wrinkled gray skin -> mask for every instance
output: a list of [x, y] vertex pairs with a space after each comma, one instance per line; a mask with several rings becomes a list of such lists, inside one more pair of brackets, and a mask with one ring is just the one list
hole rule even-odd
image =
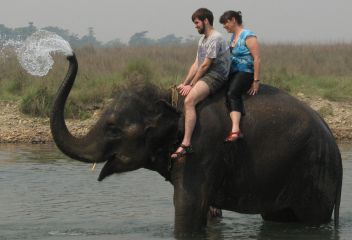
[[245, 97], [246, 114], [241, 121], [241, 128], [245, 137], [234, 144], [224, 144], [223, 140], [230, 129], [230, 121], [226, 107], [223, 92], [207, 99], [197, 107], [198, 120], [192, 140], [195, 152], [184, 161], [180, 160], [174, 162], [170, 171], [168, 169], [170, 152], [175, 149], [174, 144], [182, 133], [182, 115], [168, 103], [170, 102], [167, 92], [150, 85], [135, 85], [121, 90], [116, 99], [86, 136], [79, 138], [72, 136], [66, 126], [63, 113], [66, 100], [76, 77], [78, 67], [76, 57], [68, 57], [70, 65], [67, 75], [58, 92], [54, 105], [50, 123], [53, 137], [60, 150], [71, 158], [88, 163], [99, 162], [106, 162], [99, 176], [99, 181], [112, 174], [146, 168], [158, 172], [174, 185], [175, 234], [186, 234], [200, 231], [206, 224], [209, 205], [240, 213], [261, 214], [264, 220], [268, 220], [285, 222], [290, 221], [318, 224], [329, 222], [333, 211], [336, 226], [338, 221], [342, 179], [342, 165], [339, 149], [329, 128], [319, 115], [309, 107], [283, 91], [262, 84], [260, 94], [253, 97]]

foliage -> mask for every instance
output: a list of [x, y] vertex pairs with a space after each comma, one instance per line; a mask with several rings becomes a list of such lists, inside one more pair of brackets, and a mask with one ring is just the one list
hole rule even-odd
[[143, 32], [138, 32], [134, 34], [130, 37], [129, 44], [131, 46], [135, 46], [150, 45], [155, 44], [155, 41], [151, 39], [146, 37], [146, 33], [147, 35], [148, 31], [141, 31]]
[[104, 47], [111, 48], [125, 47], [126, 45], [118, 38], [115, 39], [110, 41], [109, 41], [103, 45]]
[[172, 44], [177, 45], [182, 43], [182, 39], [184, 38], [180, 37], [176, 37], [174, 34], [170, 34], [157, 40], [157, 44], [162, 45], [167, 45]]
[[[67, 117], [85, 118], [95, 109], [103, 105], [105, 101], [114, 97], [117, 93], [116, 89], [123, 83], [137, 78], [155, 83], [160, 86], [167, 88], [182, 81], [194, 60], [196, 52], [196, 43], [187, 45], [171, 45], [159, 46], [155, 45], [130, 47], [100, 48], [89, 46], [75, 50], [79, 64], [79, 71], [65, 110]], [[352, 101], [352, 57], [352, 44], [316, 45], [302, 44], [298, 45], [286, 44], [261, 44], [261, 82], [282, 88], [294, 94], [301, 92], [308, 96], [317, 96], [336, 101]], [[67, 60], [58, 54], [54, 56], [55, 63], [48, 75], [42, 78], [31, 76], [22, 69], [14, 55], [4, 59], [0, 59], [0, 100], [20, 100], [22, 111], [28, 114], [39, 116], [48, 116], [53, 97], [66, 73], [68, 64]], [[330, 114], [330, 109], [321, 109], [322, 114]]]
[[28, 114], [33, 116], [46, 117], [50, 116], [50, 107], [52, 106], [53, 100], [53, 94], [48, 91], [50, 91], [47, 86], [43, 86], [37, 89], [33, 89], [24, 95], [21, 101], [20, 109], [23, 113]]
[[152, 80], [152, 70], [150, 64], [147, 59], [131, 59], [122, 73], [124, 79], [129, 81], [134, 80], [141, 80], [148, 81]]

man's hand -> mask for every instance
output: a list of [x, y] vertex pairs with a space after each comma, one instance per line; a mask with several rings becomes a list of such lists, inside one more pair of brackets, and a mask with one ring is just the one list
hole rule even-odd
[[188, 85], [180, 84], [177, 88], [179, 92], [182, 96], [187, 96], [190, 91], [191, 91], [192, 87], [193, 86]]
[[181, 88], [182, 89], [185, 85], [186, 84], [183, 83], [179, 84], [176, 88], [179, 92]]
[[259, 81], [254, 81], [251, 86], [251, 87], [247, 93], [250, 95], [254, 95], [258, 93], [259, 89]]

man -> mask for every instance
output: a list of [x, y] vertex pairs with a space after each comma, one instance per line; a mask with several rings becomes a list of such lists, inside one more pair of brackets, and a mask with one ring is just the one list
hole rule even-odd
[[226, 42], [222, 35], [213, 28], [213, 15], [211, 11], [205, 8], [201, 8], [193, 13], [192, 20], [199, 34], [203, 34], [198, 44], [197, 56], [188, 73], [183, 83], [180, 84], [177, 88], [180, 94], [185, 96], [184, 108], [185, 120], [185, 131], [183, 141], [176, 151], [171, 156], [171, 158], [176, 158], [184, 156], [192, 152], [191, 139], [196, 122], [196, 112], [195, 108], [197, 104], [206, 98], [209, 94], [213, 94], [227, 82], [230, 65], [230, 59], [229, 52], [226, 45]]

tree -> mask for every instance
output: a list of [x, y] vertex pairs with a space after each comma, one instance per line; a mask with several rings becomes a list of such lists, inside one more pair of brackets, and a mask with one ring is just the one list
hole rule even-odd
[[95, 46], [101, 46], [101, 43], [96, 39], [93, 27], [89, 27], [88, 30], [88, 35], [84, 35], [80, 40], [80, 44], [84, 46], [88, 45]]
[[127, 46], [118, 38], [115, 39], [110, 41], [109, 41], [102, 46], [106, 47], [122, 47]]
[[70, 35], [69, 30], [64, 29], [57, 27], [52, 26], [48, 26], [43, 28], [43, 29], [54, 33], [55, 33], [63, 38], [63, 39], [68, 40], [69, 40], [71, 36]]
[[145, 37], [146, 33], [148, 33], [148, 31], [141, 31], [143, 32], [138, 32], [131, 36], [131, 37], [128, 43], [129, 43], [130, 47], [131, 46], [150, 45], [155, 44], [155, 40]]
[[177, 44], [181, 44], [182, 40], [182, 37], [177, 37], [173, 34], [170, 34], [166, 36], [158, 39], [157, 42], [157, 44], [164, 45]]
[[0, 40], [7, 40], [12, 37], [12, 30], [11, 28], [7, 28], [5, 25], [1, 24], [0, 25]]
[[17, 39], [15, 40], [24, 39], [31, 35], [35, 32], [37, 31], [37, 29], [34, 25], [33, 22], [29, 22], [27, 27], [23, 27], [15, 28], [12, 32], [12, 39]]
[[199, 36], [197, 37], [193, 35], [189, 35], [188, 38], [187, 37], [184, 41], [184, 44], [194, 44], [198, 42], [199, 40]]

